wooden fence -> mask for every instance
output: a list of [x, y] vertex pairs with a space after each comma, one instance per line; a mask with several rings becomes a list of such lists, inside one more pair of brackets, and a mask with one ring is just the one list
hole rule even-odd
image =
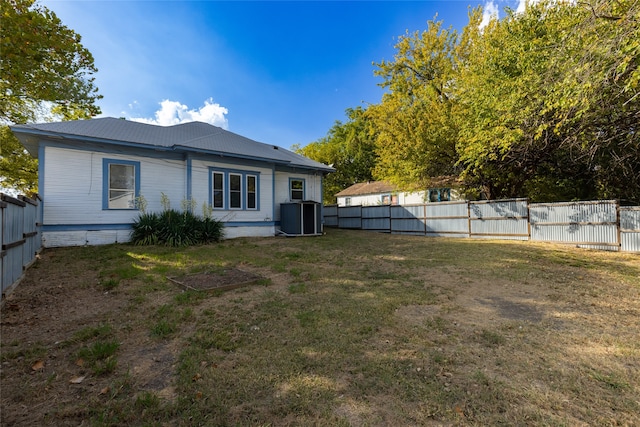
[[339, 207], [335, 205], [324, 206], [324, 226], [404, 234], [434, 236], [526, 240], [574, 244], [581, 247], [606, 250], [640, 252], [640, 207], [620, 207], [618, 201], [600, 201], [557, 203], [529, 203], [526, 198], [488, 201], [460, 201], [401, 206], [393, 205]]
[[42, 246], [40, 233], [41, 203], [36, 199], [32, 199], [22, 196], [16, 198], [0, 193], [0, 285], [2, 292], [2, 298], [20, 281], [26, 269], [34, 260]]

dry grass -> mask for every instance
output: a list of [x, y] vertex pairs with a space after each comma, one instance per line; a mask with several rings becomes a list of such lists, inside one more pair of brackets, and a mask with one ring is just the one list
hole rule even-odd
[[[413, 237], [330, 230], [321, 238], [238, 239], [217, 245], [184, 249], [144, 248], [124, 245], [48, 250], [6, 302], [2, 314], [2, 425], [384, 425], [640, 425], [640, 259], [639, 255], [588, 251], [570, 247], [518, 242]], [[235, 268], [267, 278], [254, 285], [225, 292], [187, 292], [165, 278], [231, 268]], [[77, 363], [78, 353], [117, 341], [115, 369], [99, 373]], [[71, 384], [68, 379], [87, 376], [81, 383]]]

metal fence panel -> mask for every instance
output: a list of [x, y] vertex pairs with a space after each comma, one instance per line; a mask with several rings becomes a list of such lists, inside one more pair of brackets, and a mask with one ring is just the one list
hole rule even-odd
[[592, 202], [559, 203], [549, 204], [531, 204], [530, 209], [531, 240], [564, 243], [574, 243], [581, 246], [603, 249], [615, 250], [619, 248], [618, 236], [617, 213], [618, 206], [616, 201], [596, 201]]
[[631, 252], [640, 252], [640, 207], [620, 207], [620, 236], [621, 250]]
[[391, 206], [390, 212], [391, 218], [390, 228], [392, 233], [425, 234], [424, 209], [424, 205], [409, 205], [407, 206]]
[[25, 241], [23, 248], [23, 266], [26, 267], [33, 261], [36, 254], [40, 248], [41, 241], [39, 231], [38, 221], [39, 215], [39, 205], [36, 201], [23, 197], [19, 198], [26, 203], [23, 216], [24, 222], [23, 228], [24, 230], [23, 234]]
[[427, 235], [432, 236], [465, 237], [469, 237], [468, 202], [453, 202], [429, 203], [425, 205], [426, 213], [426, 231]]
[[324, 205], [323, 208], [323, 212], [325, 216], [338, 216], [338, 206], [336, 205]]
[[470, 236], [477, 238], [494, 238], [516, 240], [529, 240], [528, 205], [527, 199], [510, 199], [505, 200], [474, 202], [469, 202], [470, 228]]
[[390, 218], [362, 218], [361, 226], [363, 230], [376, 231], [385, 232], [389, 232], [391, 228], [391, 223]]
[[40, 217], [41, 204], [36, 201], [22, 196], [15, 198], [0, 193], [0, 287], [2, 291], [2, 295], [17, 282], [22, 276], [26, 267], [30, 265], [41, 246], [40, 232], [40, 226], [37, 222]]
[[[619, 207], [617, 201], [602, 201], [528, 204], [527, 199], [511, 199], [497, 201], [428, 203], [420, 205], [392, 206], [356, 206], [335, 208], [335, 221], [339, 227], [433, 236], [486, 238], [528, 240], [576, 244], [577, 246], [596, 249], [640, 252], [640, 207]], [[325, 209], [325, 224], [330, 223], [334, 211]]]
[[349, 206], [347, 207], [338, 207], [338, 228], [358, 229], [362, 229], [362, 224], [361, 220], [362, 216], [362, 206]]
[[323, 205], [323, 211], [324, 225], [330, 227], [338, 227], [338, 205]]
[[381, 206], [362, 206], [362, 218], [390, 218], [390, 205], [383, 205]]

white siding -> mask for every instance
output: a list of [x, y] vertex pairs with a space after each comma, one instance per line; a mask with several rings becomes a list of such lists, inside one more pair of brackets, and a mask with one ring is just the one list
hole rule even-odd
[[348, 196], [338, 197], [337, 200], [339, 206], [346, 206], [346, 198], [350, 196], [351, 200], [350, 206], [355, 206], [359, 205], [364, 206], [375, 206], [382, 205], [382, 199], [383, 195], [391, 195], [397, 200], [396, 204], [401, 205], [421, 204], [425, 202], [426, 198], [424, 190], [417, 192], [390, 192], [364, 195]]
[[130, 230], [105, 230], [83, 231], [70, 231], [51, 231], [42, 233], [42, 240], [44, 248], [92, 245], [96, 245], [128, 242], [130, 239]]
[[273, 237], [275, 234], [275, 226], [253, 226], [249, 227], [225, 227], [224, 234], [225, 232], [225, 239], [237, 238], [242, 237]]
[[[45, 247], [92, 245], [129, 241], [130, 230], [121, 230], [116, 224], [131, 224], [139, 215], [138, 210], [103, 210], [103, 158], [140, 162], [140, 194], [147, 200], [147, 212], [158, 212], [162, 210], [161, 197], [162, 192], [168, 197], [172, 208], [182, 209], [181, 205], [187, 195], [187, 161], [119, 154], [85, 151], [47, 146], [44, 157], [43, 214], [44, 220], [43, 243]], [[270, 167], [246, 166], [192, 159], [191, 186], [192, 198], [196, 203], [195, 214], [202, 214], [203, 204], [209, 205], [210, 195], [210, 168], [254, 174], [259, 177], [259, 193], [258, 210], [216, 210], [213, 214], [215, 218], [226, 223], [225, 234], [227, 238], [255, 236], [273, 236], [276, 232], [274, 222], [280, 220], [279, 204], [289, 202], [289, 178], [305, 179], [305, 200], [322, 201], [322, 176], [318, 174], [276, 172]]]
[[185, 196], [185, 179], [184, 162], [97, 152], [92, 152], [52, 147], [46, 147], [44, 161], [44, 183], [43, 194], [44, 202], [43, 225], [117, 224], [130, 223], [139, 215], [137, 210], [103, 210], [103, 158], [140, 162], [140, 194], [146, 198], [149, 211], [161, 210], [161, 191], [169, 197], [173, 207], [179, 208], [181, 201]]
[[322, 177], [323, 176], [303, 173], [276, 172], [275, 177], [275, 214], [276, 220], [280, 220], [280, 204], [285, 203], [290, 203], [291, 201], [289, 193], [289, 178], [297, 178], [304, 179], [305, 183], [305, 200], [310, 201], [322, 202]]

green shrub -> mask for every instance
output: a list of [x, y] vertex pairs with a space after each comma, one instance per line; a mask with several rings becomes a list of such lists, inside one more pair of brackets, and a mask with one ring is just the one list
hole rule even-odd
[[157, 244], [169, 246], [178, 247], [217, 242], [223, 239], [224, 226], [222, 222], [211, 218], [197, 216], [189, 211], [181, 212], [174, 209], [167, 209], [160, 213], [142, 213], [134, 223], [131, 240], [135, 245], [153, 245]]

